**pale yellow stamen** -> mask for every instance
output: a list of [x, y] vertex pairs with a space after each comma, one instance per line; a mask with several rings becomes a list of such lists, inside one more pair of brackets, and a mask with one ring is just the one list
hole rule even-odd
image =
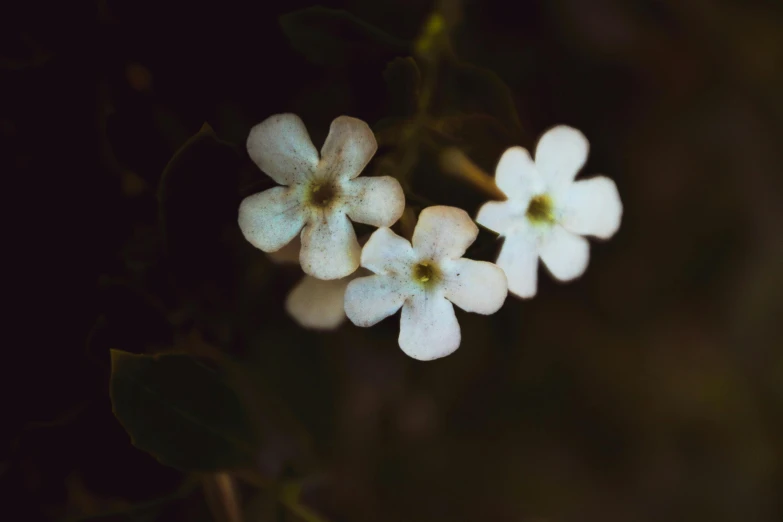
[[418, 283], [424, 285], [431, 285], [437, 279], [438, 273], [437, 267], [429, 262], [423, 261], [413, 266], [413, 279]]
[[536, 224], [550, 224], [555, 222], [554, 211], [554, 206], [551, 198], [546, 193], [532, 198], [527, 209], [526, 214], [527, 218], [532, 222]]
[[333, 185], [329, 183], [321, 183], [315, 182], [310, 186], [309, 203], [317, 207], [327, 207], [334, 199], [337, 195], [337, 191]]

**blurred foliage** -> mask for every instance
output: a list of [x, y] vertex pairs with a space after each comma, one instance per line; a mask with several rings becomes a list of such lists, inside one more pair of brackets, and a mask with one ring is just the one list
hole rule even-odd
[[[247, 521], [470, 521], [488, 518], [523, 522], [704, 520], [773, 522], [783, 517], [783, 332], [781, 328], [783, 189], [780, 166], [783, 9], [778, 2], [582, 1], [520, 2], [439, 2], [343, 0], [319, 8], [299, 1], [221, 5], [102, 2], [54, 7], [45, 14], [18, 5], [2, 41], [0, 77], [5, 89], [0, 131], [9, 154], [0, 159], [29, 228], [11, 235], [25, 270], [11, 306], [32, 311], [3, 366], [10, 374], [0, 472], [4, 520], [206, 521], [228, 516], [220, 502], [235, 498]], [[585, 175], [604, 173], [616, 180], [626, 208], [621, 230], [610, 243], [591, 243], [591, 265], [583, 278], [568, 285], [556, 284], [541, 270], [539, 295], [532, 301], [511, 300], [491, 318], [459, 313], [463, 344], [451, 357], [423, 365], [398, 350], [396, 317], [367, 330], [348, 325], [328, 334], [303, 331], [282, 311], [283, 298], [302, 275], [296, 267], [275, 265], [241, 238], [235, 212], [242, 198], [272, 185], [243, 151], [248, 128], [272, 113], [300, 113], [318, 147], [336, 114], [354, 115], [371, 123], [381, 145], [367, 172], [398, 176], [408, 191], [409, 210], [399, 228], [410, 228], [418, 209], [438, 202], [474, 211], [489, 196], [443, 167], [443, 151], [460, 149], [478, 171], [492, 172], [503, 149], [514, 144], [532, 148], [540, 132], [559, 122], [582, 128], [592, 144]], [[492, 260], [499, 242], [484, 229], [469, 255]], [[253, 448], [251, 457], [198, 427], [228, 426], [231, 438]], [[226, 476], [213, 471], [252, 466]]]
[[294, 48], [314, 63], [326, 67], [343, 67], [369, 61], [388, 60], [396, 55], [405, 54], [410, 45], [403, 40], [391, 36], [345, 11], [316, 7], [312, 7], [280, 16], [281, 27]]
[[110, 393], [114, 413], [128, 432], [134, 445], [150, 453], [163, 463], [187, 471], [208, 471], [231, 470], [251, 466], [257, 455], [259, 438], [253, 429], [239, 397], [218, 370], [188, 355], [168, 354], [153, 356], [136, 355], [114, 350], [112, 354], [112, 375]]

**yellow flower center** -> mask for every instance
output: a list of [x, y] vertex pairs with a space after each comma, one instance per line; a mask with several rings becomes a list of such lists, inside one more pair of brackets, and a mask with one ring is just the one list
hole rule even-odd
[[434, 283], [438, 277], [438, 272], [437, 267], [429, 262], [424, 261], [414, 265], [412, 273], [413, 278], [416, 282], [422, 285], [428, 286]]
[[554, 208], [552, 200], [547, 194], [542, 194], [531, 199], [526, 214], [527, 218], [532, 222], [536, 224], [550, 224], [555, 222], [554, 212]]
[[311, 205], [322, 208], [328, 206], [334, 200], [338, 193], [337, 189], [332, 183], [326, 182], [315, 182], [310, 186], [309, 197], [309, 201]]

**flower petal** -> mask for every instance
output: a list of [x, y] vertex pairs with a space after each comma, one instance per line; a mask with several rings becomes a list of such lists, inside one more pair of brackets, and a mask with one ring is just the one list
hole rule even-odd
[[347, 210], [349, 217], [355, 222], [367, 224], [377, 227], [391, 227], [401, 216], [405, 207], [405, 197], [400, 183], [394, 178], [387, 176], [380, 177], [360, 177], [345, 184]]
[[446, 206], [432, 206], [426, 208], [421, 212], [412, 237], [412, 245], [417, 254], [423, 259], [439, 260], [460, 258], [475, 240], [478, 234], [478, 228], [465, 211], [458, 208]]
[[443, 284], [444, 294], [447, 299], [465, 311], [483, 314], [493, 314], [501, 308], [507, 296], [507, 281], [503, 270], [494, 264], [488, 262], [471, 260], [463, 258], [441, 264], [445, 280]]
[[361, 250], [356, 237], [353, 225], [342, 211], [322, 213], [304, 227], [301, 238], [302, 246], [300, 253], [300, 264], [305, 273], [317, 278], [327, 280], [342, 278], [352, 273], [358, 268]]
[[349, 277], [329, 281], [321, 280], [306, 275], [296, 285], [287, 296], [285, 303], [286, 311], [293, 317], [295, 321], [303, 327], [320, 330], [332, 330], [337, 328], [344, 320], [346, 316], [344, 310], [344, 299], [347, 286], [350, 281]]
[[562, 281], [572, 280], [582, 275], [587, 267], [589, 259], [589, 244], [586, 239], [568, 231], [560, 225], [555, 225], [549, 234], [544, 238], [539, 251], [542, 260], [553, 276]]
[[561, 224], [568, 230], [579, 235], [590, 235], [605, 239], [611, 237], [619, 229], [623, 208], [616, 185], [612, 180], [604, 176], [599, 176], [594, 178], [577, 181], [570, 186], [566, 192], [562, 219]]
[[550, 191], [556, 195], [571, 183], [585, 163], [588, 155], [589, 143], [583, 134], [578, 130], [568, 126], [561, 125], [548, 130], [540, 139], [536, 148], [535, 165], [543, 177]]
[[401, 307], [409, 295], [395, 277], [383, 275], [374, 275], [355, 279], [349, 283], [345, 295], [344, 306], [346, 314], [351, 321], [358, 326], [366, 327], [371, 326], [392, 315]]
[[365, 122], [356, 118], [345, 116], [340, 116], [333, 121], [321, 152], [321, 161], [318, 167], [318, 176], [322, 179], [341, 179], [346, 180], [356, 178], [363, 170], [377, 150], [377, 143], [373, 132]]
[[361, 265], [366, 268], [378, 274], [406, 276], [415, 259], [414, 252], [409, 242], [396, 234], [390, 228], [379, 228], [372, 234], [362, 250], [361, 257]]
[[270, 116], [262, 122], [254, 126], [249, 133], [246, 144], [249, 155], [259, 168], [276, 182], [282, 185], [289, 185], [303, 182], [311, 176], [315, 171], [319, 161], [318, 153], [311, 141], [305, 125], [299, 117], [293, 114], [288, 113]]
[[476, 222], [481, 225], [502, 235], [507, 234], [514, 224], [515, 218], [519, 219], [513, 204], [508, 201], [490, 201], [482, 205], [476, 217]]
[[238, 221], [241, 230], [245, 238], [256, 247], [266, 252], [275, 252], [290, 242], [300, 231], [304, 225], [307, 218], [307, 213], [300, 203], [299, 193], [296, 189], [285, 187], [276, 187], [250, 196], [242, 201], [239, 208]]
[[537, 289], [538, 252], [536, 237], [531, 233], [523, 231], [506, 236], [496, 263], [506, 274], [509, 292], [519, 297], [528, 298], [535, 296]]
[[545, 191], [544, 182], [527, 150], [523, 147], [515, 146], [506, 150], [501, 157], [496, 168], [495, 181], [499, 189], [507, 195], [509, 199], [516, 200], [526, 203], [534, 196]]
[[432, 360], [446, 356], [454, 352], [458, 348], [461, 341], [461, 331], [452, 304], [439, 293], [418, 293], [412, 297], [403, 305], [400, 324], [399, 345], [406, 354], [415, 359], [422, 360]]

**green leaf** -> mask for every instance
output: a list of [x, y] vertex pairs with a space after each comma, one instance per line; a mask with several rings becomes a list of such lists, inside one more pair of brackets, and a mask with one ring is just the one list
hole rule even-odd
[[388, 63], [383, 73], [384, 80], [387, 86], [390, 101], [388, 114], [395, 116], [405, 116], [413, 114], [416, 110], [421, 80], [421, 73], [415, 60], [411, 57], [397, 58]]
[[92, 515], [73, 518], [67, 518], [62, 522], [156, 522], [171, 519], [171, 511], [175, 511], [181, 501], [191, 494], [193, 487], [189, 486], [170, 495], [148, 501], [135, 504], [123, 509], [119, 509], [97, 515]]
[[192, 310], [201, 310], [202, 305], [214, 307], [214, 311], [225, 310], [232, 297], [227, 293], [236, 287], [236, 250], [243, 242], [236, 220], [240, 202], [239, 187], [242, 158], [233, 146], [219, 139], [206, 123], [200, 131], [188, 140], [174, 155], [165, 168], [158, 190], [160, 226], [164, 251], [164, 265], [179, 296], [185, 298]]
[[326, 67], [339, 67], [382, 60], [387, 61], [395, 56], [409, 54], [410, 45], [405, 41], [392, 36], [345, 11], [316, 6], [285, 14], [279, 18], [282, 29], [294, 48], [315, 64]]
[[474, 162], [478, 164], [488, 172], [493, 172], [499, 158], [507, 148], [514, 145], [516, 141], [513, 133], [508, 130], [507, 126], [494, 117], [483, 114], [453, 114], [448, 116], [431, 120], [427, 124], [428, 130], [432, 132], [433, 140], [441, 146], [455, 145]]
[[327, 522], [327, 520], [309, 507], [301, 502], [302, 485], [298, 482], [290, 481], [283, 484], [281, 488], [279, 500], [288, 510], [300, 520], [304, 522]]
[[98, 280], [98, 302], [101, 313], [89, 335], [87, 342], [87, 356], [105, 365], [107, 352], [111, 349], [121, 349], [134, 353], [151, 353], [172, 345], [173, 339], [172, 327], [163, 304], [151, 293], [127, 280], [105, 276]]
[[181, 248], [195, 252], [203, 251], [202, 241], [206, 235], [218, 233], [219, 224], [230, 215], [231, 221], [235, 219], [240, 158], [232, 145], [218, 139], [211, 127], [205, 123], [197, 134], [191, 137], [174, 155], [165, 168], [159, 186], [158, 193], [160, 217], [163, 228], [167, 250], [176, 252]]
[[516, 133], [521, 130], [521, 125], [514, 101], [514, 97], [508, 85], [494, 72], [465, 62], [453, 62], [443, 68], [442, 91], [439, 102], [441, 107], [440, 113], [444, 115], [451, 113], [473, 114], [477, 113], [489, 115], [500, 121], [510, 131]]
[[234, 327], [233, 319], [236, 315], [238, 280], [242, 274], [237, 268], [237, 250], [246, 246], [236, 221], [241, 198], [239, 184], [242, 167], [247, 164], [233, 146], [219, 139], [206, 123], [202, 129], [187, 141], [174, 155], [165, 168], [158, 190], [161, 237], [164, 253], [162, 267], [185, 318], [196, 322], [208, 337], [226, 342]]
[[151, 454], [164, 464], [187, 471], [210, 471], [239, 469], [254, 465], [257, 454], [257, 436], [236, 393], [220, 372], [196, 358], [183, 354], [137, 355], [117, 350], [111, 350], [112, 369], [110, 392], [114, 413], [129, 434], [134, 445]]

